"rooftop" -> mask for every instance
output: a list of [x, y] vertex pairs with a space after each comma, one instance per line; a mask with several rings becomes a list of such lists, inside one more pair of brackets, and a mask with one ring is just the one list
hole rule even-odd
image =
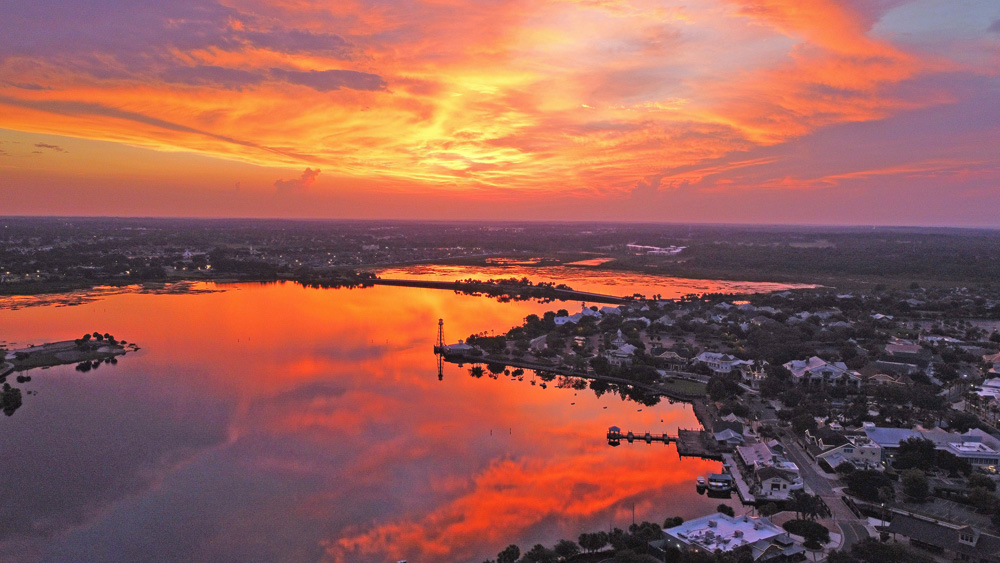
[[911, 438], [922, 438], [921, 434], [915, 430], [903, 428], [895, 428], [876, 427], [872, 428], [867, 428], [865, 432], [868, 438], [872, 441], [884, 447], [898, 447], [901, 442]]
[[784, 530], [762, 517], [755, 518], [747, 516], [733, 517], [720, 513], [716, 513], [691, 520], [675, 527], [663, 531], [666, 535], [683, 540], [694, 547], [711, 552], [716, 550], [727, 551], [765, 539], [769, 539], [783, 534]]

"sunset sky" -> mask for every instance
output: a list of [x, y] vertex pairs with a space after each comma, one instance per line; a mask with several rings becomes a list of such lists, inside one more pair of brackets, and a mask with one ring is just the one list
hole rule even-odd
[[0, 14], [0, 214], [350, 218], [612, 220], [835, 224], [908, 224], [1000, 227], [1000, 0], [737, 0], [661, 1], [253, 0], [131, 2], [120, 0], [4, 2]]

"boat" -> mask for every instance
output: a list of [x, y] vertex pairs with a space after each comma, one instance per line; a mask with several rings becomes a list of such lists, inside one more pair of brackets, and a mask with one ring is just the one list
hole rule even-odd
[[707, 481], [707, 487], [709, 491], [716, 492], [731, 492], [733, 485], [733, 477], [727, 474], [709, 474]]

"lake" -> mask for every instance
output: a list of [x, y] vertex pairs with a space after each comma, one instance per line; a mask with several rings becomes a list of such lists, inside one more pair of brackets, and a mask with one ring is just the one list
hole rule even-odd
[[31, 371], [23, 406], [11, 417], [0, 417], [0, 560], [9, 561], [216, 561], [453, 562], [491, 559], [510, 542], [524, 548], [614, 526], [626, 528], [632, 519], [661, 521], [668, 516], [694, 517], [712, 510], [720, 501], [696, 494], [694, 477], [721, 469], [719, 463], [678, 457], [673, 446], [637, 444], [610, 448], [603, 437], [609, 426], [659, 433], [698, 426], [690, 405], [662, 403], [652, 408], [551, 384], [546, 388], [503, 376], [472, 378], [467, 368], [446, 364], [440, 382], [432, 349], [440, 317], [449, 342], [480, 331], [505, 331], [528, 316], [565, 305], [527, 302], [508, 303], [446, 291], [398, 287], [322, 290], [287, 284], [195, 284], [190, 291], [112, 291], [69, 302], [41, 299], [42, 305], [0, 310], [0, 337], [8, 347], [72, 338], [97, 330], [139, 344], [142, 350], [83, 374], [69, 366]]

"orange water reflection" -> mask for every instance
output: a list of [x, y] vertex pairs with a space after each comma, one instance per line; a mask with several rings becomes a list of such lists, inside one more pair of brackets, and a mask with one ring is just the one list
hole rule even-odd
[[36, 343], [99, 329], [140, 344], [142, 351], [83, 376], [68, 366], [39, 372], [26, 387], [37, 391], [12, 418], [1, 420], [0, 451], [19, 453], [4, 460], [5, 493], [0, 499], [0, 559], [135, 560], [157, 556], [200, 560], [463, 561], [490, 558], [511, 541], [526, 546], [630, 522], [634, 502], [637, 518], [659, 520], [676, 513], [688, 517], [707, 511], [719, 502], [694, 493], [694, 476], [719, 469], [719, 463], [679, 459], [672, 447], [639, 445], [609, 448], [602, 438], [608, 425], [658, 433], [696, 424], [689, 406], [664, 404], [650, 408], [553, 385], [545, 389], [504, 377], [475, 379], [456, 366], [447, 365], [441, 382], [431, 350], [439, 316], [451, 341], [482, 330], [502, 330], [550, 307], [535, 303], [503, 303], [444, 291], [383, 287], [360, 290], [315, 290], [293, 285], [223, 285], [225, 291], [190, 295], [118, 294], [74, 307], [32, 307], [0, 313], [0, 332], [9, 342]]
[[[378, 276], [389, 279], [408, 279], [452, 281], [470, 278], [481, 279], [520, 278], [526, 277], [535, 282], [549, 282], [564, 283], [576, 290], [619, 296], [627, 296], [639, 293], [647, 296], [660, 295], [665, 299], [676, 298], [691, 294], [714, 293], [753, 293], [815, 287], [809, 284], [797, 284], [676, 278], [628, 272], [568, 267], [480, 266], [445, 265], [422, 265], [381, 270]], [[573, 264], [582, 265], [590, 261], [586, 260]]]

